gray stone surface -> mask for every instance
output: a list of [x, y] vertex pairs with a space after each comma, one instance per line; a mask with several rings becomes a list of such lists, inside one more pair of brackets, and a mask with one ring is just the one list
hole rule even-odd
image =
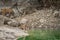
[[[28, 33], [18, 28], [18, 22], [16, 20], [8, 18], [2, 15], [0, 15], [0, 40], [17, 40], [17, 38], [22, 37], [28, 36]], [[7, 24], [4, 24], [4, 22], [5, 20]], [[14, 27], [15, 26], [17, 27]]]
[[17, 40], [17, 38], [21, 37], [28, 36], [28, 34], [18, 28], [16, 28], [5, 26], [0, 26], [0, 40]]

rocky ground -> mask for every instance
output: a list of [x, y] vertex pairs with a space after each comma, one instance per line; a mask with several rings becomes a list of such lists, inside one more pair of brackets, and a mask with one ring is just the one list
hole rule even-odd
[[0, 40], [17, 40], [17, 38], [21, 37], [28, 36], [28, 34], [18, 28], [15, 28], [3, 25], [4, 26], [0, 26]]
[[18, 19], [19, 22], [19, 19], [23, 20], [24, 19], [28, 20], [27, 21], [26, 25], [29, 25], [27, 26], [34, 29], [35, 28], [43, 29], [41, 28], [46, 29], [44, 28], [49, 29], [59, 29], [60, 27], [59, 28], [60, 24], [60, 21], [59, 23], [60, 17], [60, 11], [55, 10], [51, 9], [44, 9], [40, 10], [36, 10], [36, 12], [29, 14], [21, 17], [15, 18]]
[[[2, 36], [0, 36], [1, 40], [16, 40], [17, 37], [25, 35], [24, 36], [27, 36], [28, 34], [23, 31], [22, 31], [22, 28], [24, 30], [27, 31], [27, 30], [31, 30], [31, 29], [60, 29], [60, 10], [53, 10], [53, 9], [41, 9], [41, 10], [33, 9], [34, 10], [34, 12], [29, 13], [30, 10], [29, 11], [27, 11], [28, 13], [27, 14], [25, 14], [24, 13], [21, 16], [18, 16], [20, 14], [18, 13], [15, 18], [12, 19], [8, 17], [2, 15], [0, 15], [0, 29], [1, 31], [0, 32]], [[9, 36], [7, 36], [8, 34]], [[14, 35], [13, 35], [14, 32]], [[18, 36], [16, 37], [16, 36]], [[15, 10], [16, 11], [16, 10]], [[16, 14], [16, 13], [15, 14]], [[12, 34], [11, 33], [12, 33]], [[16, 34], [16, 35], [15, 34]], [[15, 36], [14, 36], [15, 35]]]
[[[17, 38], [22, 37], [28, 36], [29, 34], [23, 30], [21, 30], [21, 29], [17, 27], [13, 27], [14, 23], [13, 22], [13, 26], [12, 24], [10, 25], [11, 24], [7, 25], [9, 24], [4, 24], [4, 21], [7, 20], [7, 21], [10, 20], [12, 20], [8, 18], [1, 15], [0, 16], [0, 40], [17, 40]], [[15, 25], [17, 25], [16, 23]]]
[[[0, 36], [1, 40], [16, 40], [17, 37], [24, 35], [25, 36], [26, 35], [25, 32], [22, 31], [22, 28], [24, 30], [26, 29], [26, 30], [29, 30], [30, 29], [31, 30], [31, 29], [59, 29], [60, 28], [60, 13], [59, 13], [60, 11], [54, 10], [54, 13], [52, 9], [42, 9], [42, 10], [37, 10], [34, 13], [31, 13], [30, 14], [29, 13], [27, 15], [20, 16], [12, 19], [2, 15], [0, 15], [0, 33], [1, 33], [1, 36]], [[7, 35], [9, 35], [8, 37]], [[18, 36], [16, 37], [16, 36]], [[7, 25], [7, 26], [6, 25]], [[6, 26], [6, 27], [5, 26]], [[21, 29], [21, 30], [20, 30]], [[11, 33], [12, 33], [12, 34]], [[14, 34], [13, 34], [14, 33]], [[16, 34], [16, 35], [15, 34]], [[27, 35], [28, 35], [28, 34]], [[15, 36], [14, 36], [15, 35]]]
[[[31, 29], [60, 29], [60, 10], [52, 9], [52, 8], [49, 9], [49, 8], [48, 9], [47, 8], [43, 8], [43, 9], [38, 10], [40, 8], [36, 9], [35, 7], [32, 6], [32, 5], [30, 5], [30, 3], [27, 3], [27, 1], [24, 1], [24, 3], [22, 3], [23, 4], [17, 7], [18, 9], [15, 8], [12, 8], [13, 11], [14, 13], [14, 18], [10, 18], [2, 15], [0, 15], [0, 40], [16, 40], [16, 38], [18, 38], [19, 36], [22, 36], [23, 37], [23, 36], [27, 36], [29, 34], [26, 32], [27, 30], [31, 30]], [[3, 6], [3, 7], [0, 7], [0, 9], [2, 8], [10, 8], [10, 6]], [[36, 2], [34, 4], [36, 3], [36, 4], [39, 4]], [[33, 3], [34, 1], [32, 2]], [[35, 6], [37, 6], [35, 5]], [[0, 10], [1, 11], [1, 10]], [[8, 36], [9, 35], [9, 36]]]

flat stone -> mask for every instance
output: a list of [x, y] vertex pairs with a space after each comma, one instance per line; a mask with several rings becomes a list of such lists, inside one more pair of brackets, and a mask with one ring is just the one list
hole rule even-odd
[[20, 28], [16, 28], [4, 26], [0, 26], [0, 40], [17, 40], [18, 37], [21, 37], [28, 36], [28, 34], [24, 32], [25, 31], [18, 29]]

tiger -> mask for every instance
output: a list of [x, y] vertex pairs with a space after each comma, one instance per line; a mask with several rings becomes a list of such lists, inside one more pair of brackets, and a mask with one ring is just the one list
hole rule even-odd
[[12, 9], [10, 8], [3, 8], [2, 10], [1, 8], [0, 15], [1, 15], [9, 17], [12, 15], [14, 15], [14, 13]]

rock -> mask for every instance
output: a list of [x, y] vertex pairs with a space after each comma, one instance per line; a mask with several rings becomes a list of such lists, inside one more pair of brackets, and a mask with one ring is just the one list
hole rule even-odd
[[45, 23], [46, 21], [47, 20], [43, 18], [39, 20], [41, 23]]
[[0, 26], [0, 40], [17, 40], [18, 37], [21, 37], [28, 36], [28, 34], [18, 28], [9, 27], [5, 26]]
[[[0, 15], [0, 40], [17, 40], [18, 37], [24, 37], [24, 36], [27, 36], [28, 34], [21, 30], [18, 27], [15, 27], [16, 26], [20, 25], [20, 23], [13, 19], [11, 19], [4, 16]], [[5, 25], [8, 25], [8, 26], [5, 26]], [[3, 26], [2, 26], [3, 25]], [[14, 26], [14, 27], [13, 27]]]
[[54, 11], [53, 15], [55, 16], [53, 17], [60, 18], [60, 12], [58, 11]]
[[19, 10], [13, 9], [14, 13], [14, 17], [16, 17], [20, 16], [20, 13], [17, 11]]
[[0, 15], [0, 25], [7, 25], [15, 27], [17, 27], [21, 24], [19, 22], [14, 19], [11, 19], [2, 15]]
[[21, 23], [23, 23], [24, 24], [28, 22], [28, 19], [24, 18], [22, 18], [20, 22]]
[[21, 24], [17, 21], [13, 19], [9, 20], [7, 21], [6, 19], [5, 21], [6, 25], [7, 25], [15, 27], [21, 26], [19, 25]]
[[0, 25], [4, 25], [4, 21], [6, 20], [10, 20], [10, 19], [2, 15], [0, 15]]

